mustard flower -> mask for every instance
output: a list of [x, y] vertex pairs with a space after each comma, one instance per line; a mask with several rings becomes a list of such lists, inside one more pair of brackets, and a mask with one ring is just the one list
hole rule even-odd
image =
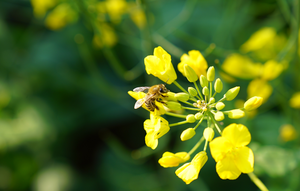
[[31, 0], [31, 2], [33, 9], [35, 17], [36, 17], [40, 18], [44, 16], [49, 9], [50, 9], [57, 3], [56, 0]]
[[300, 109], [300, 92], [297, 92], [293, 94], [289, 102], [290, 106], [293, 108]]
[[174, 82], [177, 78], [177, 76], [173, 66], [171, 62], [171, 56], [161, 47], [159, 46], [154, 49], [154, 55], [147, 56], [144, 60], [145, 65], [147, 74], [151, 74], [165, 82], [165, 83], [170, 84]]
[[52, 30], [58, 30], [64, 27], [64, 26], [77, 20], [78, 14], [77, 16], [77, 12], [74, 11], [69, 4], [65, 3], [62, 3], [56, 7], [55, 8], [51, 13], [49, 13], [45, 21], [46, 26]]
[[182, 166], [175, 171], [175, 174], [180, 178], [187, 184], [190, 184], [193, 180], [197, 179], [200, 171], [206, 162], [208, 158], [206, 153], [205, 151], [201, 151], [196, 155], [194, 157], [190, 163], [187, 163]]
[[216, 138], [209, 143], [211, 154], [217, 163], [216, 166], [216, 170], [221, 179], [228, 179], [233, 180], [238, 178], [241, 173], [248, 173], [253, 172], [254, 159], [254, 155], [251, 149], [245, 145], [247, 145], [251, 142], [251, 135], [246, 126], [239, 124], [234, 124], [234, 123], [224, 128], [223, 132], [221, 136]]
[[158, 139], [167, 133], [170, 129], [168, 121], [163, 118], [160, 116], [155, 115], [152, 113], [150, 113], [150, 119], [147, 119], [144, 123], [144, 128], [146, 132], [145, 141], [146, 145], [154, 150], [157, 147], [158, 143]]
[[140, 6], [137, 5], [137, 3], [128, 3], [129, 10], [130, 16], [132, 20], [138, 28], [143, 29], [146, 25], [147, 21], [145, 12], [143, 10]]
[[282, 125], [280, 128], [280, 138], [285, 142], [291, 141], [297, 138], [297, 132], [294, 126], [290, 124], [284, 124], [286, 125]]
[[248, 98], [255, 97], [253, 96], [258, 96], [263, 98], [263, 102], [267, 101], [269, 97], [272, 93], [273, 89], [271, 85], [266, 81], [261, 79], [255, 79], [251, 81], [248, 86], [247, 89]]
[[185, 162], [190, 159], [190, 155], [186, 152], [179, 152], [174, 154], [174, 153], [169, 152], [165, 152], [162, 157], [162, 158], [158, 159], [160, 160], [158, 161], [161, 166], [165, 168], [171, 167], [175, 167], [179, 165], [181, 163]]
[[122, 15], [126, 13], [127, 9], [127, 2], [124, 0], [105, 0], [107, 1], [99, 2], [98, 1], [97, 7], [99, 12], [107, 12], [111, 19], [113, 23], [119, 23], [121, 20]]
[[250, 111], [256, 109], [261, 106], [262, 102], [263, 102], [263, 98], [258, 96], [255, 96], [247, 100], [244, 104], [244, 106], [245, 110]]
[[185, 77], [184, 70], [184, 64], [188, 64], [196, 73], [199, 78], [202, 75], [206, 76], [206, 71], [208, 67], [208, 65], [205, 59], [201, 53], [197, 50], [192, 50], [187, 53], [189, 54], [183, 54], [181, 57], [181, 61], [178, 65], [178, 69]]
[[263, 66], [263, 68], [262, 79], [267, 80], [269, 81], [274, 79], [278, 77], [287, 66], [287, 62], [286, 64], [285, 62], [279, 63], [274, 60], [268, 60]]
[[116, 34], [114, 28], [107, 24], [103, 23], [95, 25], [101, 33], [99, 37], [99, 34], [95, 34], [93, 40], [93, 44], [97, 47], [101, 48], [105, 46], [110, 47], [112, 47], [117, 43], [118, 39]]

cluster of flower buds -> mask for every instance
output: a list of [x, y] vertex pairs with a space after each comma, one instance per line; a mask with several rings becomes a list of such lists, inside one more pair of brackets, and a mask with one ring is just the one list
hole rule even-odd
[[[187, 184], [198, 178], [198, 174], [208, 159], [206, 150], [209, 145], [212, 156], [217, 163], [216, 170], [221, 179], [237, 179], [241, 173], [249, 173], [253, 171], [254, 156], [252, 150], [246, 146], [250, 143], [251, 135], [247, 128], [241, 124], [230, 124], [222, 130], [219, 122], [225, 119], [225, 115], [232, 119], [238, 119], [245, 116], [245, 111], [249, 111], [254, 110], [260, 106], [263, 101], [261, 97], [253, 97], [246, 101], [243, 108], [228, 110], [224, 110], [226, 101], [232, 101], [238, 94], [241, 87], [233, 87], [225, 92], [218, 101], [215, 96], [223, 91], [223, 84], [220, 78], [215, 79], [215, 68], [212, 66], [208, 68], [207, 64], [200, 52], [194, 50], [182, 56], [181, 61], [178, 65], [178, 69], [193, 85], [186, 90], [176, 81], [177, 77], [176, 73], [171, 62], [171, 57], [161, 46], [154, 49], [154, 55], [148, 56], [145, 59], [146, 72], [157, 77], [166, 83], [176, 85], [182, 92], [177, 93], [171, 92], [164, 93], [153, 91], [154, 88], [150, 87], [148, 93], [131, 91], [128, 92], [132, 97], [145, 104], [144, 108], [149, 110], [151, 117], [144, 122], [144, 128], [147, 133], [145, 139], [146, 145], [154, 149], [158, 146], [158, 139], [168, 132], [171, 127], [187, 124], [196, 124], [182, 131], [180, 138], [182, 141], [186, 141], [194, 137], [196, 133], [202, 133], [202, 137], [189, 152], [176, 152], [178, 153], [165, 152], [159, 160], [159, 164], [164, 167], [175, 167], [189, 160], [194, 153], [199, 149], [202, 143], [205, 143], [203, 149], [195, 155], [191, 161], [178, 168], [175, 173], [180, 178]], [[167, 115], [179, 118], [184, 120], [170, 124], [160, 115]], [[154, 111], [150, 111], [149, 106], [150, 104], [155, 107]], [[214, 139], [216, 131], [220, 136]], [[205, 129], [197, 128], [204, 124]], [[206, 119], [206, 123], [202, 122]]]

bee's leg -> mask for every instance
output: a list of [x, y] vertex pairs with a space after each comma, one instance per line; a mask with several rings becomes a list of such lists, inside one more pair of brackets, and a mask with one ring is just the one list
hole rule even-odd
[[156, 101], [161, 103], [166, 104], [162, 99], [158, 98], [157, 100], [156, 98]]
[[154, 108], [158, 110], [159, 110], [158, 106], [154, 103], [156, 102], [151, 102], [152, 108]]

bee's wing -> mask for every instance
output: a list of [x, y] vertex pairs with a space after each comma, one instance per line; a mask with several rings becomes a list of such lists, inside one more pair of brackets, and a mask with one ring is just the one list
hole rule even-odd
[[132, 90], [135, 92], [145, 92], [145, 91], [150, 89], [150, 87], [137, 87]]
[[134, 106], [134, 109], [138, 109], [140, 107], [145, 103], [145, 99], [143, 98], [138, 100], [137, 100]]

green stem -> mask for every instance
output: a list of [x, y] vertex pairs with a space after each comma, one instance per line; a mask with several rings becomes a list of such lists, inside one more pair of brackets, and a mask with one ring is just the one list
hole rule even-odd
[[202, 94], [201, 93], [196, 82], [194, 82], [194, 85], [196, 88], [200, 97], [201, 97], [201, 100], [203, 100]]
[[197, 124], [194, 128], [194, 130], [196, 130], [200, 124], [201, 124], [204, 119], [204, 115], [199, 121]]
[[222, 132], [220, 128], [214, 118], [212, 113], [209, 111], [208, 112], [208, 113], [212, 122], [214, 123], [214, 125], [219, 133], [221, 136], [222, 134]]
[[170, 127], [181, 125], [188, 123], [187, 121], [182, 121], [180, 122], [169, 124], [169, 128]]
[[181, 107], [184, 109], [189, 110], [200, 111], [200, 109], [199, 108], [195, 108], [185, 107]]
[[250, 173], [248, 173], [248, 175], [255, 185], [262, 191], [268, 191], [267, 187], [263, 184], [261, 180], [252, 172]]
[[167, 112], [164, 114], [171, 116], [181, 118], [186, 118], [186, 115], [177, 114], [169, 112]]
[[212, 96], [212, 82], [210, 82], [210, 89], [209, 100]]
[[201, 138], [196, 144], [188, 153], [190, 155], [192, 155], [196, 149], [200, 146], [205, 139], [203, 136]]
[[204, 151], [206, 151], [208, 142], [206, 139], [204, 147]]
[[[190, 94], [176, 81], [174, 81], [173, 84], [177, 86], [179, 89], [188, 94]], [[197, 100], [196, 99], [191, 97], [190, 100], [195, 101], [196, 103]]]
[[191, 103], [183, 101], [180, 101], [186, 104], [194, 107], [195, 106]]

